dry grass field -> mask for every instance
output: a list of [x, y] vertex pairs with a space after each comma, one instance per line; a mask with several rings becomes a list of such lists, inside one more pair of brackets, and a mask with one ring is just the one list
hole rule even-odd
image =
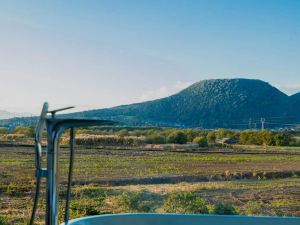
[[[234, 205], [238, 214], [249, 215], [275, 215], [300, 216], [300, 156], [295, 151], [292, 155], [285, 152], [276, 154], [214, 153], [193, 153], [157, 151], [99, 149], [86, 149], [80, 148], [76, 149], [74, 172], [74, 186], [72, 190], [71, 217], [75, 218], [81, 216], [109, 213], [134, 212], [167, 212], [165, 201], [173, 192], [189, 192], [206, 200], [207, 204], [211, 205], [219, 201]], [[26, 224], [30, 215], [34, 190], [34, 152], [32, 147], [0, 147], [0, 217], [4, 224]], [[62, 210], [68, 164], [69, 150], [63, 147], [60, 152], [61, 190], [61, 202], [60, 206]], [[43, 191], [37, 216], [38, 224], [43, 224], [43, 216], [45, 205], [44, 193]], [[62, 211], [59, 216], [63, 217]]]

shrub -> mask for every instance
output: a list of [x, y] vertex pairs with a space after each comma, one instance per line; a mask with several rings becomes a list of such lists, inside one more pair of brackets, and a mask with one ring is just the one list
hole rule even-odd
[[236, 208], [232, 205], [228, 203], [224, 203], [219, 201], [217, 202], [216, 202], [210, 210], [211, 215], [212, 214], [223, 215], [234, 215], [238, 214]]
[[275, 136], [275, 140], [276, 146], [288, 146], [290, 144], [291, 140], [292, 139], [291, 134], [290, 134], [287, 132], [283, 132], [281, 133], [277, 133]]
[[7, 225], [6, 220], [5, 219], [0, 217], [0, 225]]
[[216, 141], [216, 136], [215, 131], [211, 131], [213, 132], [209, 132], [207, 136], [207, 139], [209, 143], [215, 143]]
[[21, 126], [17, 126], [14, 131], [14, 134], [21, 134], [27, 137], [34, 137], [35, 133], [35, 130], [33, 126], [27, 127]]
[[116, 197], [116, 201], [119, 208], [120, 209], [123, 211], [136, 212], [147, 212], [151, 209], [149, 207], [144, 204], [143, 203], [142, 199], [142, 195], [143, 194], [140, 192], [135, 193], [127, 194], [129, 193], [123, 193], [120, 195]]
[[166, 142], [166, 140], [164, 136], [158, 133], [151, 133], [153, 134], [148, 134], [150, 135], [146, 136], [145, 141], [146, 143], [151, 144], [165, 144]]
[[71, 201], [70, 204], [70, 208], [72, 212], [72, 213], [76, 212], [83, 215], [87, 216], [98, 215], [101, 213], [95, 208], [99, 207], [93, 203], [95, 202], [84, 202], [84, 205], [82, 201]]
[[8, 132], [6, 128], [2, 127], [0, 127], [0, 134], [6, 134]]
[[174, 213], [193, 214], [206, 214], [208, 213], [208, 209], [206, 201], [202, 198], [197, 196], [194, 192], [176, 192], [171, 194], [170, 194], [164, 202], [164, 208], [165, 212], [170, 213]]
[[200, 148], [201, 147], [208, 147], [208, 144], [207, 137], [203, 136], [201, 137], [195, 137], [193, 141], [193, 142], [198, 144]]
[[262, 131], [257, 133], [259, 134], [257, 135], [261, 136], [262, 140], [262, 144], [269, 146], [274, 146], [275, 144], [274, 136], [273, 132], [269, 131]]
[[187, 137], [185, 133], [181, 131], [175, 130], [171, 132], [167, 137], [167, 141], [168, 143], [181, 144], [186, 144], [187, 142]]
[[216, 139], [228, 138], [237, 139], [237, 132], [232, 130], [220, 129], [218, 129], [214, 131], [215, 133]]
[[[77, 135], [75, 140], [77, 145], [81, 145], [94, 146], [102, 145], [121, 146], [136, 146], [140, 145], [144, 143], [143, 139], [139, 137], [132, 137], [130, 136], [122, 137], [114, 135], [96, 135], [84, 134], [80, 134], [78, 135]], [[69, 142], [69, 138], [62, 138], [62, 143], [64, 144], [68, 144]]]
[[129, 132], [125, 129], [123, 129], [118, 132], [118, 136], [123, 137], [130, 135], [129, 134]]
[[254, 201], [250, 201], [246, 204], [245, 204], [243, 208], [244, 208], [244, 212], [242, 212], [246, 215], [252, 216], [255, 215], [262, 215], [263, 209], [262, 204]]
[[251, 145], [263, 145], [262, 140], [260, 134], [259, 136], [257, 131], [253, 131], [245, 130], [247, 131], [242, 131], [240, 134], [240, 144]]
[[272, 216], [284, 216], [284, 212], [282, 210], [278, 209], [274, 209], [270, 204], [266, 204], [262, 202], [250, 201], [243, 206], [243, 213], [244, 215], [255, 216], [269, 215]]
[[195, 130], [191, 129], [187, 129], [185, 130], [184, 131], [185, 135], [186, 133], [187, 140], [188, 142], [192, 142], [197, 135], [197, 132]]
[[240, 144], [253, 145], [260, 145], [275, 146], [273, 145], [280, 146], [289, 146], [292, 142], [292, 135], [288, 132], [283, 132], [277, 133], [269, 131], [263, 130], [265, 131], [259, 131], [247, 130], [241, 132], [239, 142], [240, 140]]

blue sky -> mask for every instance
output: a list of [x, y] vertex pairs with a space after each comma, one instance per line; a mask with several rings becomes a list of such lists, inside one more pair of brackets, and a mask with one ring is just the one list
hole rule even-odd
[[296, 0], [169, 0], [84, 0], [20, 1], [0, 0], [0, 109], [38, 113], [43, 101], [47, 100], [53, 106], [77, 105], [78, 109], [99, 108], [148, 100], [170, 95], [193, 83], [203, 79], [245, 77], [265, 80], [289, 94], [300, 91], [300, 1]]

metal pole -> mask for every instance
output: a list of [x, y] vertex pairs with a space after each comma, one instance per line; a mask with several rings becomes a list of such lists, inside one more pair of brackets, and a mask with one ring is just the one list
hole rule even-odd
[[58, 225], [58, 185], [59, 181], [58, 172], [58, 141], [59, 137], [57, 136], [57, 132], [53, 132], [52, 130], [52, 126], [48, 124], [48, 141], [47, 162], [47, 172], [48, 170], [47, 179], [47, 194], [46, 199], [47, 197], [46, 216], [46, 225]]
[[249, 130], [251, 130], [252, 126], [252, 118], [249, 118]]
[[261, 118], [261, 130], [264, 130], [265, 128], [265, 118]]
[[67, 224], [69, 220], [69, 208], [70, 204], [71, 188], [72, 182], [73, 170], [74, 154], [75, 136], [75, 131], [73, 127], [71, 128], [70, 129], [70, 157], [69, 170], [68, 181], [67, 192], [66, 199], [65, 216], [65, 224]]
[[[46, 207], [46, 225], [58, 225], [58, 187], [59, 183], [58, 162], [59, 139], [63, 132], [64, 131], [69, 128], [72, 128], [71, 132], [73, 132], [73, 128], [78, 126], [107, 125], [112, 125], [116, 122], [101, 120], [91, 120], [69, 119], [57, 119], [53, 118], [51, 119], [47, 119], [46, 123], [47, 123], [48, 142], [47, 159], [47, 183], [46, 202], [47, 200]], [[71, 139], [74, 139], [74, 133], [72, 135]]]

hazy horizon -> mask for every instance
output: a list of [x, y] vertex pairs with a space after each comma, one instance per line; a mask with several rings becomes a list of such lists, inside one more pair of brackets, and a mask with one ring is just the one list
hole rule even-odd
[[77, 111], [88, 109], [101, 108], [150, 100], [167, 96], [173, 94], [194, 83], [204, 79], [231, 78], [239, 77], [266, 81], [289, 95], [300, 91], [300, 70], [299, 66], [300, 52], [299, 34], [300, 28], [300, 2], [295, 0], [283, 1], [260, 0], [194, 1], [155, 1], [134, 0], [124, 1], [91, 0], [87, 1], [41, 1], [0, 1], [0, 28], [3, 35], [0, 36], [0, 109], [12, 112], [27, 112], [38, 114], [44, 101], [48, 101], [52, 107], [74, 105], [78, 106]]

